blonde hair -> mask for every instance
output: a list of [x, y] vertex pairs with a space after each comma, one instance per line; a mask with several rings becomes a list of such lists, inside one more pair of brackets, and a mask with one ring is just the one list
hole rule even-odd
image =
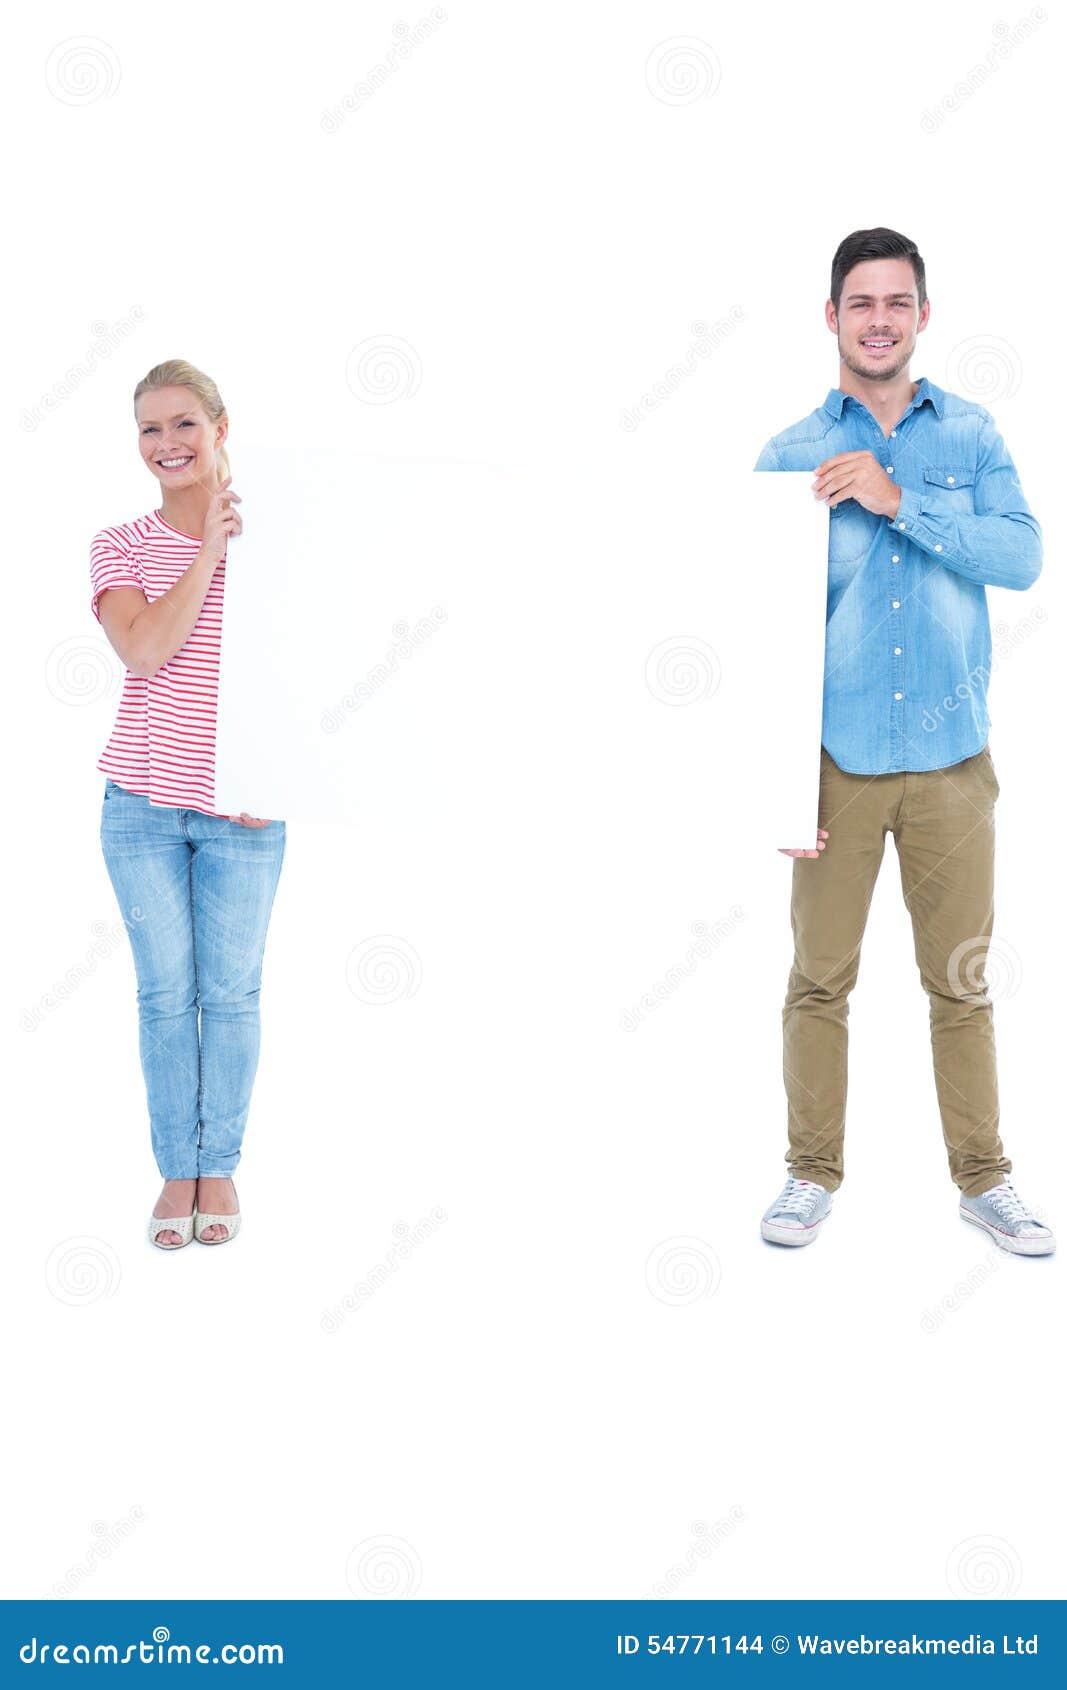
[[[188, 387], [195, 395], [211, 422], [216, 423], [228, 414], [215, 382], [203, 372], [186, 360], [172, 359], [156, 365], [138, 382], [133, 395], [135, 413], [138, 400], [143, 394], [171, 386]], [[219, 446], [215, 453], [218, 485], [230, 475], [229, 458], [224, 446]]]

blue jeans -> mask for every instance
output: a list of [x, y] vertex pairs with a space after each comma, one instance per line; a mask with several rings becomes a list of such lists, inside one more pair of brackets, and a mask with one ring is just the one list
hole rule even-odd
[[132, 948], [136, 973], [141, 1059], [147, 1093], [153, 1151], [163, 1178], [227, 1177], [237, 1167], [259, 1053], [261, 969], [267, 928], [284, 856], [286, 832], [282, 819], [255, 829], [189, 808], [156, 806], [107, 777], [101, 815], [101, 845]]

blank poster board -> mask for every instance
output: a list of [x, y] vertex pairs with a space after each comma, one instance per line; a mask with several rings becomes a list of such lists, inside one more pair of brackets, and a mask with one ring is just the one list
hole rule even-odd
[[[520, 790], [536, 791], [538, 813], [566, 803], [551, 772], [565, 747], [586, 743], [601, 779], [615, 754], [640, 787], [647, 706], [644, 659], [663, 639], [671, 652], [694, 634], [716, 677], [701, 711], [692, 769], [757, 850], [814, 846], [817, 827], [827, 572], [828, 511], [812, 497], [810, 472], [754, 472], [745, 506], [727, 526], [700, 478], [650, 463], [615, 471], [546, 462], [517, 471], [466, 461], [385, 459], [341, 448], [242, 447], [232, 463], [244, 530], [228, 546], [220, 675], [215, 804], [219, 811], [306, 822], [368, 820], [398, 784], [505, 779], [504, 765], [486, 766], [485, 727], [511, 723], [501, 742]], [[647, 726], [663, 732], [657, 705]]]
[[[746, 687], [772, 692], [773, 749], [764, 766], [773, 779], [764, 786], [764, 822], [770, 827], [775, 847], [814, 848], [817, 836], [824, 674], [829, 528], [829, 508], [813, 497], [811, 471], [755, 471], [752, 532], [758, 542], [758, 596], [754, 593], [752, 634], [746, 656]], [[760, 715], [767, 716], [766, 701], [761, 701]]]
[[386, 459], [339, 448], [243, 446], [232, 454], [233, 488], [240, 496], [243, 531], [228, 544], [220, 672], [215, 807], [221, 812], [297, 821], [353, 821], [362, 814], [363, 784], [375, 756], [404, 756], [407, 732], [417, 733], [419, 703], [411, 716], [416, 674], [427, 667], [426, 651], [443, 638], [448, 614], [444, 603], [478, 547], [478, 523], [491, 507], [491, 469], [478, 463]]

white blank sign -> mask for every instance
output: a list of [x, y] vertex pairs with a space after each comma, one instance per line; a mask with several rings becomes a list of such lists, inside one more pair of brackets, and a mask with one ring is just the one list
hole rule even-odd
[[445, 601], [478, 544], [478, 527], [491, 508], [491, 471], [481, 464], [378, 458], [339, 448], [243, 447], [233, 454], [233, 488], [241, 497], [243, 532], [228, 545], [220, 675], [215, 804], [220, 812], [307, 821], [356, 820], [376, 757], [405, 755], [408, 734], [420, 731], [414, 675], [426, 666], [449, 621]]
[[[600, 635], [582, 658], [603, 671], [588, 699], [573, 698], [568, 724], [540, 719], [540, 738], [527, 747], [530, 780], [552, 752], [551, 733], [604, 735], [599, 695], [614, 682], [613, 636], [625, 642], [617, 661], [631, 664], [665, 635], [672, 652], [680, 612], [710, 644], [720, 672], [700, 766], [733, 803], [743, 797], [743, 830], [758, 848], [813, 847], [816, 840], [827, 573], [828, 510], [812, 498], [809, 472], [753, 472], [750, 543], [721, 554], [703, 487], [689, 476], [665, 477], [650, 464], [622, 476], [545, 464], [517, 474], [470, 462], [379, 458], [341, 448], [242, 447], [233, 465], [244, 530], [228, 547], [218, 717], [216, 809], [306, 821], [353, 821], [386, 802], [397, 781], [484, 776], [468, 706], [483, 694], [488, 710], [508, 709], [489, 643], [503, 627], [538, 686], [565, 685], [572, 623], [581, 612]], [[628, 605], [644, 623], [616, 630], [616, 608]], [[522, 658], [522, 639], [533, 639], [538, 650]], [[540, 802], [555, 802], [550, 782]], [[508, 739], [518, 757], [523, 737]]]
[[[817, 838], [824, 671], [828, 554], [828, 508], [813, 497], [811, 471], [753, 472], [754, 577], [748, 592], [750, 618], [734, 630], [737, 683], [733, 709], [739, 718], [774, 720], [773, 740], [763, 754], [761, 823], [770, 830], [774, 847], [814, 848]], [[769, 712], [767, 694], [774, 694]]]

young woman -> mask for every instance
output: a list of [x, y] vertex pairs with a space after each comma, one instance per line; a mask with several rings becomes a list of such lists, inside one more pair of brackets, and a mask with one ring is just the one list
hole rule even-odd
[[285, 822], [218, 813], [214, 807], [215, 739], [219, 659], [227, 543], [242, 527], [224, 446], [229, 422], [215, 382], [183, 360], [156, 365], [134, 389], [141, 458], [162, 493], [159, 507], [129, 523], [98, 532], [91, 544], [92, 610], [127, 669], [114, 730], [96, 766], [106, 775], [101, 824], [102, 851], [131, 942], [136, 972], [140, 1046], [154, 1152], [164, 1185], [149, 1224], [149, 1240], [164, 1249], [235, 1238], [241, 1219], [231, 1176], [238, 1163], [259, 1051], [261, 968], [267, 929], [285, 850]]

